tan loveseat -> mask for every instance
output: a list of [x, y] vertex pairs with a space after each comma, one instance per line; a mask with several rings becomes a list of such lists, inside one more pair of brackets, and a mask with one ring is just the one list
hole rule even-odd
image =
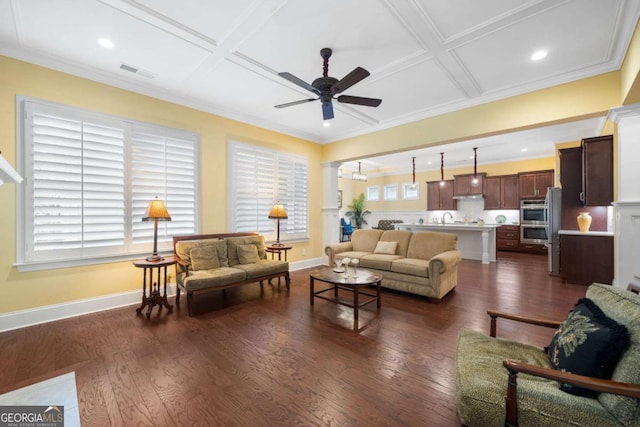
[[457, 265], [462, 259], [457, 247], [457, 236], [449, 233], [431, 232], [415, 232], [395, 230], [361, 229], [353, 232], [351, 241], [327, 246], [324, 252], [328, 255], [330, 265], [334, 265], [335, 260], [347, 257], [359, 259], [361, 267], [375, 272], [382, 277], [381, 286], [388, 288], [426, 296], [438, 302], [457, 285]]
[[290, 286], [289, 267], [288, 262], [267, 259], [263, 237], [257, 233], [231, 233], [227, 234], [216, 234], [173, 236], [174, 253], [177, 261], [176, 268], [177, 294], [175, 302], [179, 302], [181, 291], [187, 293], [187, 304], [189, 315], [193, 315], [193, 296], [200, 294], [224, 289], [249, 283], [262, 282], [270, 279], [284, 277], [287, 290]]

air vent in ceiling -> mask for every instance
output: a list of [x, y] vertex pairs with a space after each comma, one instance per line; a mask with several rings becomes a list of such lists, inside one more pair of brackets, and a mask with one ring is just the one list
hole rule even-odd
[[141, 69], [122, 63], [120, 66], [120, 69], [149, 78], [154, 78], [157, 76], [154, 73]]

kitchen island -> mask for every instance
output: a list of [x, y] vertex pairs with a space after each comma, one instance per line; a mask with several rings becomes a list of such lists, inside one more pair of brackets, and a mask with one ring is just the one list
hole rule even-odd
[[444, 224], [395, 224], [396, 229], [416, 232], [425, 231], [434, 231], [452, 233], [458, 235], [457, 247], [460, 252], [463, 259], [481, 260], [483, 264], [488, 264], [496, 261], [496, 230], [501, 224], [486, 224], [482, 225], [459, 223], [448, 223]]

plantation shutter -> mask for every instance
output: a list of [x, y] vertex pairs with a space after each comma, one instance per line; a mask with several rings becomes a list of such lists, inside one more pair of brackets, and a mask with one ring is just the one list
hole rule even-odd
[[26, 178], [20, 196], [23, 203], [18, 203], [18, 224], [20, 235], [17, 244], [18, 265], [23, 271], [53, 267], [57, 261], [70, 266], [69, 261], [149, 253], [153, 240], [153, 221], [141, 221], [148, 203], [157, 196], [165, 201], [172, 220], [158, 223], [158, 250], [171, 250], [172, 235], [196, 233], [198, 226], [197, 150], [198, 136], [190, 132], [130, 121], [110, 116], [37, 100], [25, 99], [21, 101], [24, 174]]
[[279, 201], [287, 212], [288, 218], [280, 221], [280, 241], [307, 239], [308, 235], [308, 189], [308, 162], [306, 158], [234, 141], [230, 141], [229, 146], [229, 192], [230, 196], [229, 213], [231, 230], [238, 232], [247, 231], [256, 231], [264, 235], [266, 240], [276, 240], [276, 221], [267, 217], [274, 203]]

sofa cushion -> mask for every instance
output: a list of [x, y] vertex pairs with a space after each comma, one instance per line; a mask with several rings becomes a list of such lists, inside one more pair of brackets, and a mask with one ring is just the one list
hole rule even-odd
[[410, 275], [414, 276], [425, 277], [429, 277], [429, 261], [420, 259], [408, 258], [404, 258], [393, 261], [391, 265], [391, 271]]
[[[592, 284], [587, 290], [586, 296], [601, 308], [605, 315], [626, 326], [630, 336], [630, 346], [622, 355], [615, 368], [611, 377], [612, 380], [625, 383], [640, 384], [640, 296], [631, 292], [622, 289], [614, 288], [610, 285]], [[607, 393], [599, 393], [598, 400], [605, 407], [625, 426], [637, 426], [640, 419], [640, 399], [636, 399]]]
[[[593, 377], [604, 378], [609, 378], [622, 353], [629, 346], [629, 335], [626, 327], [607, 317], [597, 305], [587, 298], [582, 298], [575, 306], [556, 332], [547, 350], [549, 358], [554, 368], [566, 372]], [[564, 383], [561, 388], [570, 393], [580, 395], [593, 396], [598, 394], [590, 390]]]
[[438, 254], [448, 251], [457, 249], [457, 237], [455, 234], [438, 232], [414, 232], [411, 238], [407, 252], [407, 258], [413, 258], [427, 260]]
[[216, 249], [219, 266], [224, 267], [228, 267], [229, 265], [227, 255], [227, 242], [223, 239], [199, 239], [197, 240], [188, 240], [178, 241], [176, 244], [176, 253], [180, 258], [190, 264], [191, 264], [191, 250], [195, 247], [212, 247]]
[[380, 236], [380, 241], [385, 242], [390, 241], [397, 242], [398, 244], [395, 254], [400, 255], [406, 258], [408, 248], [413, 232], [409, 231], [399, 230], [389, 230], [391, 231], [386, 231]]
[[240, 264], [248, 264], [255, 263], [259, 261], [258, 251], [256, 246], [252, 244], [245, 245], [241, 245], [237, 246], [237, 250], [238, 258]]
[[[546, 353], [542, 348], [514, 341], [490, 337], [480, 332], [464, 330], [459, 334], [455, 366], [456, 404], [461, 422], [469, 426], [498, 427], [505, 426], [505, 400], [508, 378], [508, 374], [501, 362], [506, 358], [543, 367], [552, 368]], [[603, 406], [595, 399], [577, 396], [561, 391], [557, 382], [534, 376], [521, 374], [518, 378], [518, 417], [520, 426], [553, 426], [562, 425], [583, 426], [611, 426], [619, 424]]]
[[380, 236], [385, 232], [381, 230], [371, 229], [359, 229], [354, 231], [351, 237], [351, 242], [353, 251], [360, 252], [364, 252], [373, 253], [377, 243], [380, 239]]
[[266, 259], [268, 260], [260, 260], [254, 263], [248, 264], [238, 264], [233, 267], [242, 270], [246, 273], [246, 278], [247, 280], [259, 278], [268, 275], [270, 275], [287, 272], [289, 268], [288, 262]]
[[259, 259], [266, 259], [266, 255], [264, 241], [264, 237], [261, 235], [257, 236], [237, 237], [226, 238], [228, 252], [229, 266], [234, 266], [241, 263], [238, 257], [238, 246], [250, 244], [256, 246], [257, 251]]
[[369, 268], [381, 270], [390, 270], [393, 261], [403, 258], [399, 255], [379, 254], [370, 254], [360, 258], [360, 266], [364, 268]]
[[379, 241], [376, 245], [375, 249], [374, 250], [374, 254], [383, 254], [394, 255], [396, 254], [396, 250], [398, 246], [398, 242], [392, 241], [384, 242], [386, 241]]
[[246, 273], [239, 269], [228, 267], [220, 267], [215, 269], [194, 271], [183, 280], [183, 284], [187, 291], [188, 292], [227, 285], [236, 282], [244, 281], [246, 277]]
[[191, 266], [193, 271], [201, 270], [205, 270], [212, 269], [220, 267], [216, 247], [212, 246], [194, 246], [189, 253], [191, 260]]

